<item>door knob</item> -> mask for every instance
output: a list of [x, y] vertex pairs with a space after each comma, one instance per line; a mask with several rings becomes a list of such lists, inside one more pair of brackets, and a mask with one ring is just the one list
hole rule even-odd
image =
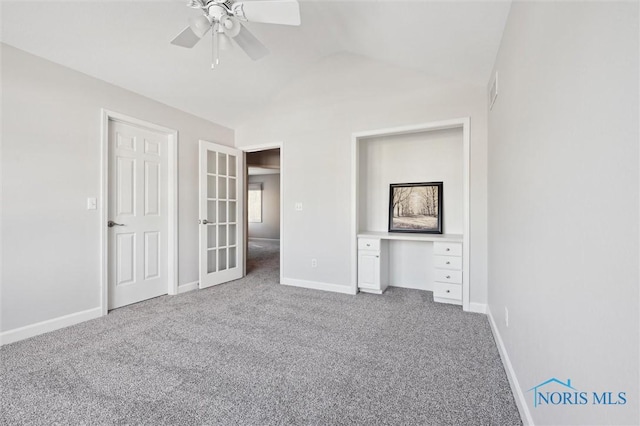
[[205, 220], [202, 221], [202, 224], [206, 224], [205, 225], [209, 223], [212, 223], [210, 222], [209, 221], [205, 219]]
[[109, 220], [107, 224], [108, 227], [110, 228], [114, 226], [125, 226], [124, 224], [120, 224], [115, 222], [111, 220]]

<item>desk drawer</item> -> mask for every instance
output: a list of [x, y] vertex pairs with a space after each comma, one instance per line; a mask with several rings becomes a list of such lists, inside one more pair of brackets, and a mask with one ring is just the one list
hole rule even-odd
[[462, 282], [462, 271], [451, 270], [435, 269], [434, 271], [435, 281], [444, 283], [461, 284]]
[[460, 300], [462, 299], [462, 286], [458, 284], [451, 284], [436, 282], [434, 288], [434, 297], [438, 298], [442, 298]]
[[372, 238], [358, 238], [358, 249], [363, 250], [379, 250], [380, 248], [380, 239]]
[[434, 255], [457, 256], [462, 256], [462, 243], [450, 242], [434, 242], [434, 246], [433, 249]]
[[434, 258], [434, 267], [437, 268], [455, 270], [462, 270], [462, 257], [447, 256], [443, 256], [435, 255]]

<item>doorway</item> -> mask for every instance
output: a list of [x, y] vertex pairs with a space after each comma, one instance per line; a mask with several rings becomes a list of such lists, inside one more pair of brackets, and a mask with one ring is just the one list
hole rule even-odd
[[282, 172], [281, 147], [258, 147], [246, 152], [247, 180], [246, 191], [247, 207], [245, 216], [247, 257], [246, 270], [247, 275], [262, 273], [268, 271], [271, 275], [277, 268], [277, 279], [280, 284], [282, 257], [281, 237], [282, 233]]

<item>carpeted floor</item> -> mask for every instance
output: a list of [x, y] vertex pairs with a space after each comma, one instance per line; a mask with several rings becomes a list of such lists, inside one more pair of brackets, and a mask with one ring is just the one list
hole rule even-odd
[[517, 425], [521, 422], [485, 315], [465, 313], [459, 307], [433, 303], [431, 292], [391, 288], [382, 296], [362, 294], [352, 296], [277, 285], [278, 268], [277, 245], [259, 242], [250, 244], [249, 275], [242, 280], [177, 296], [165, 296], [116, 310], [106, 317], [2, 347], [0, 376], [1, 425], [40, 424], [96, 424], [319, 425], [350, 424], [375, 425]]

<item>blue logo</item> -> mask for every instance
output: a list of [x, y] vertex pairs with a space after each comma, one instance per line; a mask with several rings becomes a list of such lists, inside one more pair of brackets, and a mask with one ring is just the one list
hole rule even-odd
[[609, 391], [601, 392], [594, 392], [580, 391], [572, 386], [570, 378], [564, 382], [556, 378], [551, 378], [531, 388], [526, 392], [533, 392], [534, 400], [534, 408], [543, 405], [565, 405], [623, 405], [627, 403], [626, 392], [613, 392]]

